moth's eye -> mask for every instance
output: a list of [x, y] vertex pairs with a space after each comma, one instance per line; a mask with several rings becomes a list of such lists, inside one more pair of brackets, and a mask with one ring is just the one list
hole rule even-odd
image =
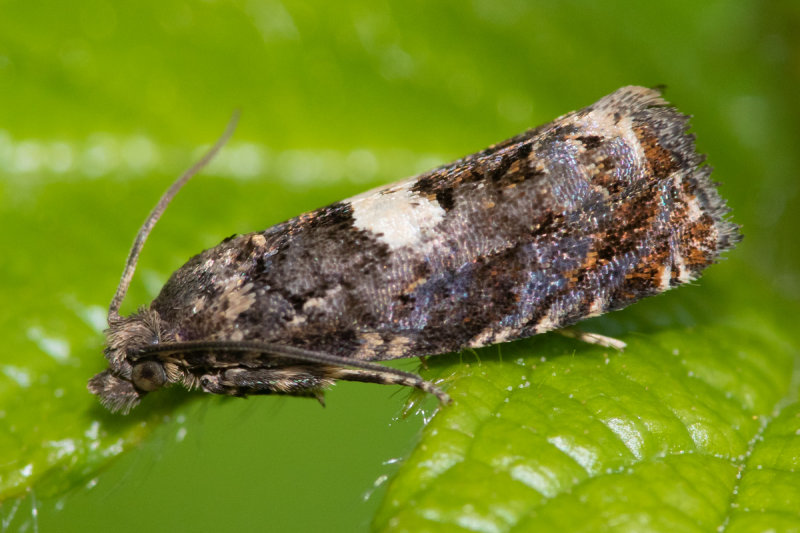
[[137, 388], [143, 391], [149, 392], [154, 391], [160, 388], [165, 384], [167, 380], [165, 371], [163, 367], [160, 363], [153, 361], [145, 361], [134, 366], [132, 374], [132, 381]]

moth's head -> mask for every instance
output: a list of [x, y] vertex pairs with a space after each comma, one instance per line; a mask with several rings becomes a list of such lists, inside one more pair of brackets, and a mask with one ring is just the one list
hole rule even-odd
[[158, 343], [161, 339], [159, 317], [155, 311], [146, 309], [127, 317], [115, 317], [110, 319], [109, 328], [106, 332], [106, 343], [105, 356], [109, 363], [109, 368], [93, 377], [88, 384], [88, 390], [99, 397], [102, 404], [111, 411], [126, 414], [137, 404], [145, 394], [167, 385], [169, 381], [164, 366], [160, 361], [151, 359], [137, 359], [136, 355], [141, 349]]
[[160, 320], [156, 311], [144, 309], [128, 317], [120, 317], [119, 312], [123, 300], [131, 282], [141, 250], [150, 232], [172, 199], [182, 187], [208, 163], [232, 135], [238, 118], [239, 113], [235, 113], [222, 136], [204, 156], [173, 183], [150, 213], [141, 227], [130, 250], [120, 282], [110, 304], [108, 313], [109, 327], [106, 333], [107, 337], [105, 355], [109, 363], [109, 369], [94, 376], [88, 383], [88, 389], [99, 397], [104, 406], [115, 412], [119, 411], [126, 413], [139, 402], [146, 393], [161, 388], [169, 382], [177, 380], [177, 371], [174, 367], [169, 375], [162, 362], [154, 358], [136, 357], [142, 349], [157, 343], [161, 340]]

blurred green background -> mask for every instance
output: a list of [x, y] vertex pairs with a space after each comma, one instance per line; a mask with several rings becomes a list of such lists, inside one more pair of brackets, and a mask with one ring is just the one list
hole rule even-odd
[[[796, 231], [800, 228], [797, 175], [800, 63], [800, 8], [796, 2], [729, 1], [651, 3], [568, 1], [248, 1], [30, 2], [2, 0], [0, 10], [0, 324], [4, 345], [0, 362], [0, 502], [3, 529], [51, 531], [164, 531], [187, 530], [351, 531], [367, 529], [381, 499], [383, 483], [414, 446], [424, 416], [400, 417], [406, 391], [354, 384], [336, 385], [322, 410], [314, 401], [265, 398], [241, 402], [172, 391], [150, 398], [126, 419], [104, 413], [85, 390], [85, 381], [102, 367], [103, 318], [135, 231], [167, 184], [219, 135], [234, 108], [243, 111], [239, 130], [218, 160], [178, 196], [147, 244], [123, 312], [150, 301], [171, 272], [190, 256], [229, 235], [261, 229], [299, 213], [462, 156], [592, 102], [624, 84], [667, 85], [666, 98], [693, 116], [693, 129], [746, 236], [744, 243], [701, 282], [722, 291], [751, 286], [776, 294], [773, 312], [796, 318], [800, 293]], [[404, 360], [398, 366], [414, 371], [417, 363]]]

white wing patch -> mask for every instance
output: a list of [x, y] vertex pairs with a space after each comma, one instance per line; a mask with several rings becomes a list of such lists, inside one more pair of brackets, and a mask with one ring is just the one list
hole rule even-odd
[[421, 196], [411, 190], [415, 180], [409, 180], [390, 187], [357, 196], [350, 200], [353, 211], [354, 224], [356, 228], [369, 231], [393, 250], [407, 246], [414, 246], [424, 240], [426, 236], [433, 235], [435, 226], [444, 218], [446, 211], [436, 202]]

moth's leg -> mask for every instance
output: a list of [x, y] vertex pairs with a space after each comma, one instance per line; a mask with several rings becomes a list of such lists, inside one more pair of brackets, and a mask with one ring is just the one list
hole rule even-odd
[[627, 346], [625, 342], [614, 338], [594, 333], [586, 332], [574, 327], [568, 327], [557, 330], [558, 333], [566, 337], [576, 339], [589, 344], [594, 344], [609, 348], [612, 348], [621, 351]]
[[416, 388], [433, 395], [437, 397], [441, 403], [446, 404], [451, 403], [451, 398], [442, 390], [432, 383], [423, 379], [417, 375], [393, 369], [387, 369], [387, 371], [360, 369], [336, 368], [331, 374], [331, 376], [342, 380], [391, 385], [401, 385]]
[[422, 368], [426, 369], [427, 370], [429, 368], [427, 362], [427, 357], [425, 356], [419, 356], [418, 358], [420, 362]]
[[335, 380], [328, 375], [331, 368], [321, 366], [311, 367], [292, 366], [266, 369], [230, 368], [216, 373], [206, 374], [200, 378], [200, 384], [203, 390], [211, 393], [238, 396], [272, 394], [284, 394], [289, 395], [315, 397], [319, 400], [322, 389], [332, 385]]

